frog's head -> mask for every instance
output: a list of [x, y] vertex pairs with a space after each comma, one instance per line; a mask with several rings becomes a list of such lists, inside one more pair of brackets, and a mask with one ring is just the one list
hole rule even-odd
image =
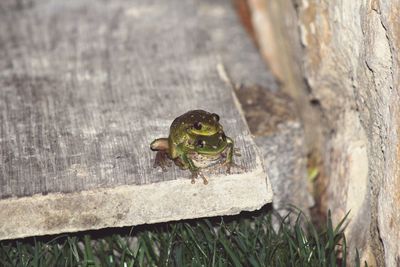
[[221, 129], [220, 131], [213, 135], [207, 136], [197, 136], [193, 143], [194, 147], [194, 151], [200, 154], [213, 155], [215, 155], [223, 152], [227, 146], [228, 142], [227, 143], [227, 138], [225, 134]]
[[223, 130], [222, 125], [220, 125], [219, 120], [219, 115], [214, 113], [210, 113], [206, 115], [203, 115], [200, 117], [195, 118], [191, 126], [188, 130], [190, 134], [197, 135], [209, 136], [214, 135], [219, 132]]

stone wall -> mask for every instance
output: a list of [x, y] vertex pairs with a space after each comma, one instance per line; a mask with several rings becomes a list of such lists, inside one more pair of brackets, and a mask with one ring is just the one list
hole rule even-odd
[[[363, 259], [371, 266], [400, 266], [400, 90], [399, 86], [400, 78], [400, 0], [349, 1], [329, 0], [249, 0], [256, 34], [258, 38], [261, 50], [283, 84], [284, 89], [294, 96], [305, 124], [309, 148], [322, 160], [320, 183], [323, 187], [319, 205], [323, 209], [331, 209], [336, 220], [340, 219], [350, 210], [350, 223], [347, 229], [348, 243], [354, 248], [358, 248]], [[354, 250], [350, 257], [354, 256]]]

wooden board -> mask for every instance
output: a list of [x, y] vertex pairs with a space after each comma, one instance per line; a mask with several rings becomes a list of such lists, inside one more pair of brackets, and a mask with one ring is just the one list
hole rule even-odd
[[[258, 154], [232, 93], [232, 86], [224, 81], [222, 65], [235, 83], [267, 83], [271, 81], [255, 49], [241, 27], [229, 2], [197, 1], [66, 1], [58, 0], [18, 2], [5, 0], [0, 5], [0, 238], [8, 238], [116, 226], [234, 213], [257, 208], [271, 200], [272, 194]], [[199, 108], [218, 113], [227, 134], [233, 138], [243, 154], [236, 162], [246, 167], [246, 172], [230, 176], [220, 174], [211, 178], [209, 185], [190, 185], [189, 173], [175, 167], [164, 173], [152, 168], [154, 156], [148, 145], [154, 138], [167, 136], [169, 125], [175, 117], [189, 110]], [[193, 201], [212, 201], [218, 200], [219, 204], [193, 206]], [[31, 217], [29, 223], [21, 220], [28, 212]], [[177, 211], [169, 211], [172, 204]], [[141, 210], [141, 217], [135, 216]]]

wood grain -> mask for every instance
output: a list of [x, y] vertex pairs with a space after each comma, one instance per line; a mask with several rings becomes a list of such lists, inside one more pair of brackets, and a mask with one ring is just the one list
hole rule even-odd
[[[82, 1], [46, 1], [30, 2], [24, 6], [13, 6], [14, 2], [2, 2], [0, 30], [2, 61], [0, 68], [0, 133], [1, 137], [0, 156], [0, 197], [27, 196], [39, 193], [68, 192], [128, 184], [146, 184], [169, 180], [185, 175], [176, 170], [168, 173], [161, 173], [152, 168], [154, 154], [149, 149], [149, 144], [154, 138], [168, 135], [168, 128], [173, 119], [188, 110], [200, 108], [220, 114], [227, 133], [235, 139], [244, 156], [239, 162], [250, 170], [254, 168], [254, 148], [245, 141], [248, 131], [233, 103], [230, 90], [217, 74], [216, 66], [223, 60], [220, 56], [224, 47], [218, 47], [219, 39], [228, 39], [227, 45], [242, 45], [245, 37], [240, 29], [241, 36], [235, 36], [239, 24], [229, 30], [229, 23], [234, 19], [232, 12], [227, 16], [226, 5], [195, 2], [157, 3], [116, 1], [110, 2]], [[222, 22], [218, 28], [218, 18]]]

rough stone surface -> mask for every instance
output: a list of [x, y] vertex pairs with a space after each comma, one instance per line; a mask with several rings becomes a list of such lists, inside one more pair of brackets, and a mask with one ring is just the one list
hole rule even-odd
[[274, 193], [273, 200], [273, 205], [274, 209], [278, 210], [282, 216], [286, 216], [287, 211], [291, 210], [290, 204], [299, 208], [307, 214], [309, 209], [313, 206], [314, 202], [308, 185], [306, 163], [307, 165], [307, 157], [303, 127], [298, 116], [296, 114], [293, 100], [287, 95], [281, 92], [273, 92], [267, 88], [263, 88], [259, 86], [242, 86], [236, 92], [244, 111], [246, 119], [256, 142], [262, 153], [272, 187]]
[[[320, 123], [320, 114], [318, 109], [310, 103], [313, 99], [308, 93], [307, 88], [302, 71], [302, 47], [298, 27], [298, 21], [296, 9], [291, 0], [249, 0], [252, 20], [255, 32], [261, 52], [269, 66], [279, 82], [281, 90], [295, 100], [295, 109], [300, 112], [296, 112], [302, 121], [305, 138], [307, 153], [317, 153], [322, 142], [322, 137]], [[317, 154], [312, 157], [319, 157]]]
[[[350, 1], [325, 0], [321, 1], [298, 0], [282, 2], [291, 3], [295, 13], [286, 13], [283, 8], [278, 15], [271, 16], [264, 12], [270, 20], [285, 21], [287, 15], [295, 17], [298, 24], [291, 31], [300, 31], [300, 38], [287, 38], [289, 53], [298, 52], [298, 43], [302, 44], [302, 72], [308, 88], [306, 92], [318, 108], [321, 120], [316, 127], [322, 126], [324, 140], [319, 147], [324, 165], [325, 177], [328, 177], [322, 207], [332, 209], [334, 216], [338, 221], [349, 209], [351, 222], [347, 229], [348, 242], [352, 248], [350, 256], [353, 259], [355, 248], [359, 248], [363, 260], [367, 260], [370, 266], [400, 266], [400, 260], [400, 104], [400, 26], [400, 1], [396, 0], [381, 1], [377, 0], [365, 1], [358, 0]], [[301, 105], [309, 105], [297, 98]], [[251, 5], [258, 1], [248, 1]], [[305, 123], [307, 127], [313, 124]]]
[[[229, 214], [241, 211], [237, 203], [243, 203], [242, 209], [256, 209], [271, 200], [271, 192], [260, 158], [245, 121], [233, 95], [232, 84], [247, 83], [276, 86], [253, 45], [240, 24], [233, 8], [229, 2], [199, 1], [89, 1], [71, 0], [20, 1], [6, 0], [0, 2], [0, 215], [0, 238], [6, 238], [125, 225], [183, 218]], [[218, 113], [228, 136], [232, 137], [243, 156], [235, 159], [245, 169], [235, 175], [212, 179], [207, 187], [200, 183], [191, 188], [188, 171], [182, 171], [175, 167], [165, 174], [152, 167], [155, 153], [149, 150], [149, 143], [155, 138], [167, 136], [171, 120], [187, 111], [200, 108]], [[221, 74], [222, 65], [232, 81], [228, 84]], [[140, 187], [153, 189], [143, 194]], [[119, 188], [126, 193], [119, 194], [115, 188]]]

